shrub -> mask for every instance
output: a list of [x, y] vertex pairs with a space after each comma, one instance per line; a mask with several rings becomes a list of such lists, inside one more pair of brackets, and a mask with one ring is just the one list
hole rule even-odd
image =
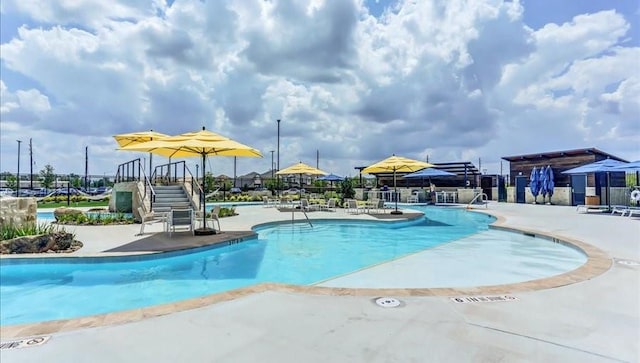
[[63, 233], [67, 233], [64, 228], [56, 225], [43, 223], [39, 224], [33, 223], [28, 223], [22, 226], [18, 226], [11, 224], [3, 225], [0, 229], [0, 233], [3, 240], [13, 239], [13, 238], [26, 236], [46, 234]]

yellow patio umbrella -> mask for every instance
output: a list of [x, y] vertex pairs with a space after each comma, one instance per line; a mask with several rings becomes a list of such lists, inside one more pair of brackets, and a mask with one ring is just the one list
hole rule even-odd
[[[276, 175], [280, 175], [299, 174], [300, 176], [300, 185], [302, 189], [302, 174], [315, 175], [327, 175], [327, 173], [317, 168], [308, 165], [301, 162], [298, 163], [276, 172]], [[301, 190], [300, 193], [301, 195]]]
[[[186, 133], [174, 136], [170, 136], [163, 139], [150, 141], [121, 148], [121, 150], [138, 151], [145, 151], [168, 157], [185, 157], [202, 156], [202, 174], [205, 175], [205, 158], [208, 156], [229, 156], [252, 157], [262, 157], [262, 154], [256, 149], [207, 130], [203, 127], [202, 131]], [[203, 226], [204, 230], [196, 231], [200, 234], [210, 234], [215, 233], [215, 230], [209, 231], [206, 226], [206, 204], [204, 200], [201, 202], [203, 210]], [[203, 178], [203, 190], [205, 190], [204, 185], [206, 178]]]
[[393, 214], [402, 214], [402, 212], [398, 211], [397, 204], [398, 199], [397, 195], [396, 176], [396, 172], [414, 172], [428, 167], [432, 167], [435, 165], [425, 162], [393, 155], [392, 156], [369, 166], [363, 169], [361, 173], [372, 174], [389, 172], [393, 172], [393, 177], [395, 197], [395, 211], [392, 211]]
[[[155, 140], [159, 140], [168, 137], [168, 135], [151, 130], [147, 131], [129, 133], [114, 135], [113, 137], [118, 144], [119, 147], [121, 148], [134, 145], [141, 143], [150, 141]], [[149, 163], [149, 173], [153, 172], [152, 171], [152, 154], [150, 154]]]

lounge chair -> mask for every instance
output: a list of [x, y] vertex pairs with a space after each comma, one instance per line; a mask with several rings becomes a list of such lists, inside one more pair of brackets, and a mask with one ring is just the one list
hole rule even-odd
[[279, 205], [280, 205], [280, 200], [267, 197], [268, 196], [263, 196], [263, 202], [265, 207], [275, 207]]
[[611, 213], [612, 215], [618, 213], [622, 216], [623, 216], [629, 211], [629, 207], [628, 206], [614, 205], [616, 206], [612, 206]]
[[640, 208], [638, 207], [629, 207], [628, 210], [628, 217], [631, 217], [635, 215], [640, 215]]
[[356, 200], [352, 199], [349, 199], [345, 200], [345, 206], [347, 210], [347, 213], [350, 213], [359, 214], [363, 212], [366, 212], [367, 208], [363, 208], [359, 207]]
[[171, 238], [172, 233], [176, 231], [177, 228], [185, 228], [190, 231], [194, 234], [194, 214], [192, 209], [172, 209], [169, 213], [169, 217], [167, 221], [167, 229]]
[[166, 216], [163, 214], [157, 214], [152, 211], [147, 213], [142, 207], [138, 207], [138, 211], [141, 222], [140, 230], [138, 236], [144, 234], [144, 229], [146, 224], [152, 224], [156, 222], [166, 222]]
[[301, 208], [305, 211], [318, 211], [320, 208], [318, 204], [314, 204], [310, 203], [309, 202], [306, 198], [302, 198], [301, 200], [300, 198], [300, 204]]
[[329, 201], [327, 203], [327, 210], [335, 210], [337, 206], [336, 201], [335, 199], [329, 199]]
[[577, 212], [582, 212], [587, 213], [591, 211], [606, 212], [610, 211], [612, 207], [610, 207], [607, 205], [579, 205], [575, 208]]

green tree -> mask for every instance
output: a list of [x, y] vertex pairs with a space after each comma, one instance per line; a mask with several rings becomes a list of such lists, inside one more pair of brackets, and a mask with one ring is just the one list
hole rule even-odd
[[353, 187], [353, 182], [351, 178], [345, 178], [345, 180], [339, 183], [339, 187], [341, 204], [343, 204], [345, 199], [351, 199], [355, 197], [355, 191]]
[[48, 189], [51, 188], [55, 179], [54, 168], [49, 164], [47, 164], [39, 173], [42, 186]]
[[76, 174], [72, 173], [70, 173], [68, 179], [69, 177], [69, 181], [72, 187], [77, 188], [81, 187], [82, 185], [82, 180], [80, 176]]
[[17, 186], [17, 180], [16, 176], [12, 175], [7, 175], [5, 181], [6, 179], [6, 187], [12, 189], [12, 190], [16, 190]]

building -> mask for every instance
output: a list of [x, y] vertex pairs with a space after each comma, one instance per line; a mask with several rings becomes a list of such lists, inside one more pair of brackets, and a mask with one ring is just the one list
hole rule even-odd
[[[594, 148], [579, 149], [502, 157], [502, 159], [508, 161], [510, 165], [509, 182], [510, 186], [507, 190], [507, 201], [521, 203], [534, 203], [534, 198], [528, 188], [532, 167], [542, 167], [551, 166], [553, 171], [555, 187], [552, 204], [575, 205], [585, 204], [588, 196], [597, 196], [598, 204], [606, 204], [607, 173], [597, 173], [573, 175], [563, 174], [562, 172], [573, 168], [609, 158], [620, 161], [626, 162], [626, 160]], [[626, 204], [625, 172], [620, 172], [610, 173], [611, 199], [612, 204]]]

